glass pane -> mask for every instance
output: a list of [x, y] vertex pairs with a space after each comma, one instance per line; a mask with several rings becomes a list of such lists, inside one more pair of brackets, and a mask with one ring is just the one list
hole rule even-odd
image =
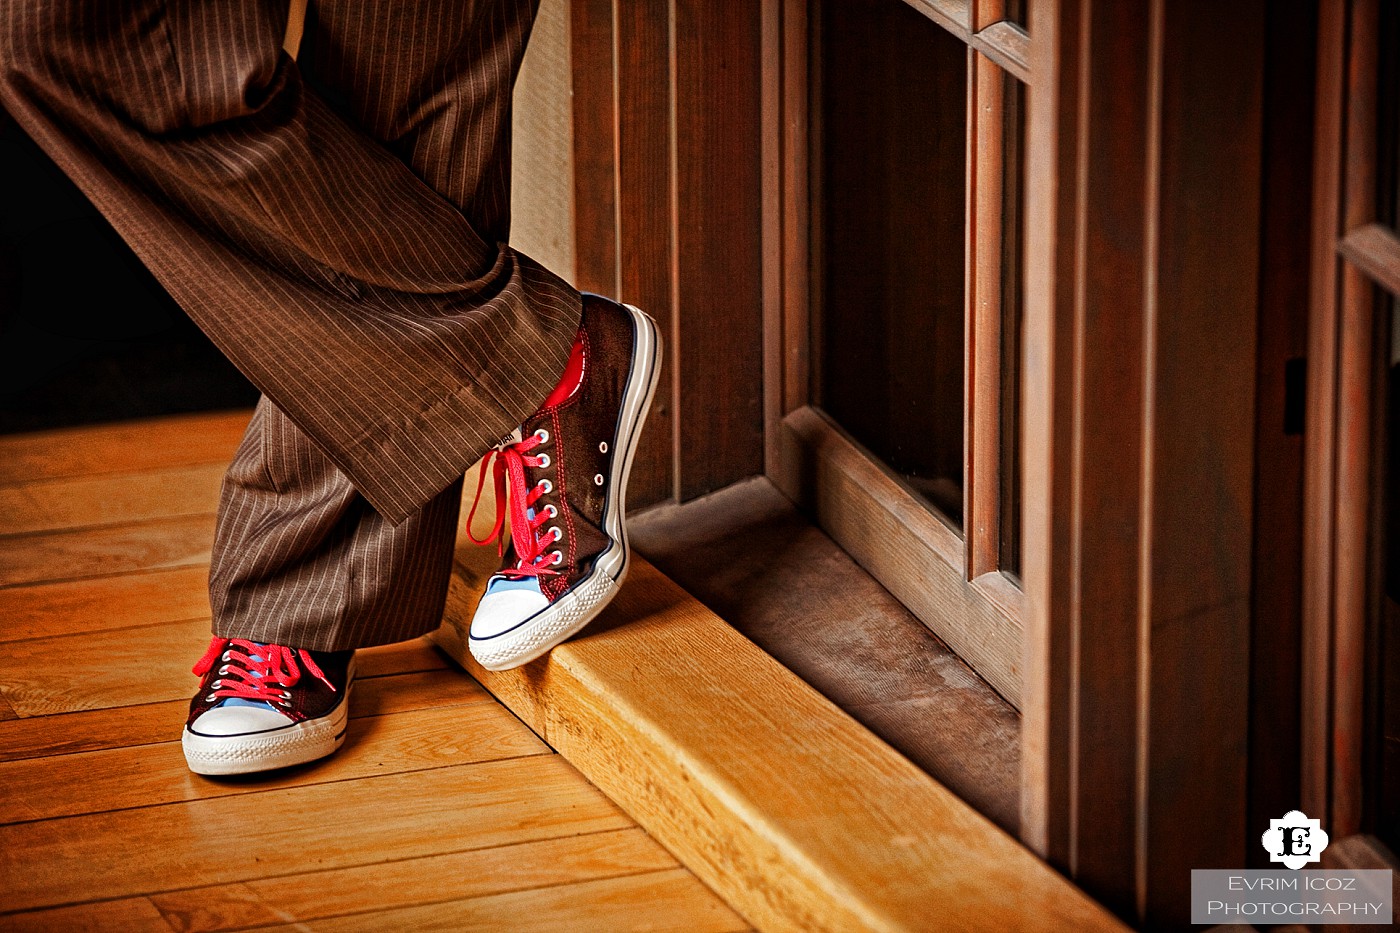
[[1002, 367], [1001, 442], [1000, 569], [1011, 574], [1019, 574], [1021, 569], [1021, 448], [1022, 426], [1020, 362], [1024, 316], [1023, 285], [1025, 110], [1026, 94], [1024, 85], [1008, 74], [1005, 78], [1004, 112], [1003, 241], [1002, 268]]
[[963, 468], [964, 241], [967, 49], [960, 41], [899, 0], [832, 0], [822, 4], [819, 56], [819, 180], [814, 247], [817, 254], [814, 394], [823, 409], [953, 522], [961, 523]]

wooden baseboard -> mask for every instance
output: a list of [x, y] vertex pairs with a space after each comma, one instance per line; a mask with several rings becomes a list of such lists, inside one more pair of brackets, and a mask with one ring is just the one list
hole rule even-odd
[[439, 642], [486, 687], [745, 917], [762, 930], [1124, 930], [1119, 921], [1008, 835], [938, 784], [639, 558], [617, 600], [585, 633], [524, 668], [502, 673], [485, 672], [464, 651], [464, 634], [494, 556], [489, 549], [467, 547], [460, 551]]

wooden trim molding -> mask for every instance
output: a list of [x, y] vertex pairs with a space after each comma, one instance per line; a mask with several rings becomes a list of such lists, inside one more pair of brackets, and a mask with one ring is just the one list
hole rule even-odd
[[1380, 224], [1368, 223], [1349, 232], [1337, 246], [1337, 253], [1347, 260], [1366, 276], [1391, 293], [1400, 295], [1400, 239], [1393, 230]]
[[784, 494], [813, 514], [819, 525], [1015, 707], [1021, 703], [1019, 589], [999, 574], [987, 574], [971, 582], [965, 579], [962, 537], [929, 510], [920, 496], [879, 465], [873, 457], [817, 409], [806, 407], [790, 413], [782, 423], [780, 469], [770, 477]]
[[1308, 432], [1305, 461], [1304, 613], [1302, 771], [1302, 802], [1338, 837], [1360, 833], [1366, 821], [1367, 683], [1371, 678], [1368, 646], [1374, 630], [1370, 594], [1378, 575], [1377, 519], [1379, 452], [1375, 446], [1380, 347], [1376, 345], [1375, 284], [1400, 292], [1400, 244], [1393, 232], [1375, 223], [1376, 203], [1377, 0], [1322, 5], [1320, 21], [1309, 362]]

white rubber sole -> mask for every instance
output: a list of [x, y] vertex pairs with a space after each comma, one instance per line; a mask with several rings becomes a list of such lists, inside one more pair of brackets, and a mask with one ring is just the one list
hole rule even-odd
[[343, 744], [347, 729], [350, 695], [354, 680], [351, 672], [341, 703], [328, 716], [275, 730], [230, 736], [208, 736], [191, 732], [187, 726], [181, 739], [189, 770], [197, 774], [214, 776], [252, 773], [307, 763], [332, 754]]
[[473, 657], [486, 669], [496, 671], [509, 669], [528, 663], [583, 629], [614, 598], [630, 567], [630, 550], [625, 527], [625, 497], [637, 444], [660, 377], [662, 350], [656, 321], [634, 306], [622, 305], [634, 318], [634, 363], [624, 394], [613, 448], [621, 458], [621, 469], [613, 469], [605, 500], [603, 528], [613, 543], [599, 555], [591, 572], [556, 601], [513, 629], [488, 638], [469, 637]]

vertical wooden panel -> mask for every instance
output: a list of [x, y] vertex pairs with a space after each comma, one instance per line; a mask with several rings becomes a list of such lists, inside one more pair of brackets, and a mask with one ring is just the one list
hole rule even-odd
[[759, 4], [722, 4], [706, 0], [673, 0], [673, 82], [675, 131], [676, 277], [676, 318], [671, 349], [679, 390], [676, 408], [677, 493], [681, 499], [693, 497], [761, 471], [763, 464], [761, 377], [762, 351], [760, 77], [761, 10]]
[[614, 93], [615, 77], [612, 0], [571, 0], [571, 52], [573, 83], [576, 285], [584, 290], [615, 297], [619, 290], [617, 239], [617, 173], [615, 131], [616, 117]]
[[[1120, 914], [1156, 925], [1184, 924], [1189, 919], [1189, 868], [1242, 866], [1245, 858], [1244, 771], [1251, 543], [1262, 42], [1262, 3], [1220, 5], [1208, 2], [1117, 4], [1046, 0], [1033, 6], [1032, 152], [1040, 159], [1030, 186], [1025, 390], [1027, 633], [1023, 823], [1025, 839]], [[1185, 826], [1210, 826], [1210, 833], [1181, 832]]]
[[1336, 435], [1337, 379], [1335, 344], [1337, 337], [1337, 267], [1334, 247], [1338, 238], [1341, 199], [1339, 163], [1342, 138], [1347, 9], [1344, 3], [1322, 4], [1319, 25], [1316, 139], [1313, 210], [1306, 451], [1304, 483], [1304, 574], [1302, 584], [1304, 626], [1302, 688], [1305, 701], [1302, 712], [1302, 804], [1306, 812], [1330, 821], [1330, 738], [1332, 723], [1330, 700], [1332, 621], [1332, 565], [1335, 542], [1335, 465], [1332, 455]]
[[[1377, 389], [1375, 346], [1375, 284], [1351, 263], [1341, 265], [1337, 345], [1339, 411], [1336, 442], [1336, 529], [1334, 563], [1334, 623], [1332, 689], [1331, 831], [1340, 838], [1362, 830], [1363, 750], [1366, 722], [1364, 699], [1370, 588], [1374, 569], [1372, 541], [1374, 496], [1376, 415], [1373, 399]], [[1345, 123], [1343, 231], [1348, 232], [1376, 218], [1376, 96], [1378, 0], [1352, 0]]]
[[[1245, 863], [1246, 845], [1258, 838], [1245, 827], [1245, 768], [1253, 518], [1253, 426], [1258, 294], [1259, 193], [1263, 64], [1264, 3], [1162, 3], [1162, 41], [1159, 244], [1156, 259], [1155, 372], [1151, 379], [1151, 546], [1142, 662], [1151, 687], [1141, 725], [1147, 733], [1143, 878], [1148, 916], [1176, 923], [1188, 919], [1189, 867], [1231, 868]], [[1203, 838], [1191, 838], [1179, 829], [1187, 819], [1215, 829]]]
[[[672, 266], [674, 231], [671, 195], [671, 128], [669, 0], [632, 0], [616, 5], [617, 124], [619, 296], [652, 314], [666, 335], [674, 333]], [[672, 497], [671, 464], [675, 406], [672, 370], [675, 345], [669, 340], [660, 383], [633, 470], [628, 503], [635, 508]]]

